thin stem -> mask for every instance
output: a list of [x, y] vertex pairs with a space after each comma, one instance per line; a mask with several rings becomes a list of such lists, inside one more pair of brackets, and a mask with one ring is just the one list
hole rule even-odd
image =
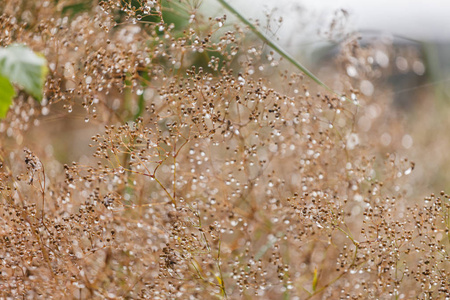
[[309, 299], [322, 292], [331, 285], [335, 283], [337, 281], [343, 276], [347, 273], [346, 272], [342, 272], [336, 277], [332, 280], [319, 289], [312, 293], [306, 298], [304, 299]]
[[355, 240], [349, 232], [347, 232], [341, 228], [340, 227], [336, 227], [338, 230], [342, 232], [351, 240], [353, 244], [357, 247], [359, 246], [359, 242]]
[[173, 173], [173, 197], [172, 197], [175, 201], [176, 197], [176, 164], [177, 164], [176, 159], [176, 141], [174, 141], [173, 152], [172, 151], [173, 161], [173, 168], [174, 166]]
[[228, 299], [225, 288], [225, 286], [223, 274], [221, 268], [220, 258], [221, 250], [221, 241], [219, 238], [218, 247], [217, 265], [217, 267], [219, 271], [221, 283], [220, 282], [221, 288], [221, 292], [225, 299]]
[[42, 162], [40, 162], [42, 167], [42, 171], [43, 183], [39, 178], [40, 189], [41, 187], [42, 203], [42, 208], [41, 221], [44, 226], [45, 226], [44, 219], [45, 214], [44, 210], [45, 206], [45, 188], [46, 184], [45, 171], [44, 166]]

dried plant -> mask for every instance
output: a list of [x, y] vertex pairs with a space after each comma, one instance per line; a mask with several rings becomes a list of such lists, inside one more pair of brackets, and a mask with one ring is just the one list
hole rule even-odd
[[[88, 2], [7, 0], [0, 7], [0, 47], [22, 42], [48, 59], [49, 71], [42, 103], [35, 102], [25, 91], [18, 94], [6, 118], [1, 121], [0, 176], [0, 294], [1, 298], [134, 299], [448, 299], [449, 280], [450, 200], [445, 192], [425, 198], [409, 195], [404, 187], [415, 164], [393, 152], [385, 157], [381, 146], [373, 141], [372, 130], [361, 130], [356, 121], [369, 114], [373, 123], [384, 121], [378, 116], [389, 115], [389, 106], [375, 100], [380, 94], [359, 94], [359, 81], [338, 70], [333, 80], [340, 83], [342, 96], [316, 85], [318, 78], [306, 76], [279, 57], [246, 29], [226, 23], [226, 17], [208, 18], [198, 14], [199, 1], [129, 1], [109, 0]], [[57, 152], [58, 140], [74, 133], [69, 149], [76, 152], [80, 143], [72, 128], [84, 128], [91, 135], [90, 148], [73, 163]], [[354, 55], [363, 58], [368, 50], [353, 48], [350, 42], [338, 61], [347, 71]], [[369, 64], [361, 66], [370, 81], [376, 66]]]

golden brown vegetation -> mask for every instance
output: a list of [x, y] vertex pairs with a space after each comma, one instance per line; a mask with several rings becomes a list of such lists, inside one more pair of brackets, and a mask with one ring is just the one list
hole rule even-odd
[[[375, 97], [360, 96], [357, 83], [340, 72], [332, 79], [340, 82], [347, 99], [323, 91], [277, 58], [263, 43], [246, 36], [246, 30], [236, 26], [223, 29], [226, 17], [207, 19], [197, 14], [197, 1], [135, 1], [87, 1], [82, 10], [70, 1], [32, 1], [8, 0], [0, 6], [0, 47], [22, 42], [45, 55], [51, 68], [42, 105], [21, 92], [5, 120], [1, 122], [0, 183], [0, 298], [49, 299], [223, 299], [447, 299], [449, 283], [449, 242], [450, 208], [449, 196], [443, 192], [420, 201], [402, 188], [415, 164], [395, 154], [384, 155], [371, 136], [373, 130], [360, 130], [355, 121], [373, 112]], [[349, 56], [365, 57], [371, 48], [353, 50], [340, 56], [343, 66]], [[80, 142], [91, 148], [70, 161], [76, 154], [57, 153], [57, 147], [76, 153]], [[379, 101], [373, 123], [383, 123], [386, 105]], [[92, 141], [77, 140], [73, 127], [85, 128]], [[363, 65], [368, 79], [376, 70], [375, 63]], [[166, 20], [174, 15], [185, 22], [177, 25]], [[58, 146], [58, 139], [65, 139], [70, 147]]]

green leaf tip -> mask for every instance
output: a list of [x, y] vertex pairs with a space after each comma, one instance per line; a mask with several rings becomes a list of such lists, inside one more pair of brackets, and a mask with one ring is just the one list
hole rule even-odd
[[16, 94], [14, 89], [7, 77], [0, 76], [0, 118], [4, 118], [6, 115], [12, 102], [12, 101]]

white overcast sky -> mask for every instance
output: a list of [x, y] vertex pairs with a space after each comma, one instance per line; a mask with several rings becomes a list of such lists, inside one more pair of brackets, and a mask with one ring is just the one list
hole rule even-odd
[[[422, 41], [443, 41], [450, 42], [450, 0], [375, 0], [369, 1], [363, 0], [248, 0], [227, 0], [231, 5], [248, 17], [264, 19], [264, 12], [268, 9], [277, 8], [275, 15], [284, 17], [284, 24], [279, 33], [281, 37], [290, 35], [294, 32], [298, 31], [300, 26], [305, 25], [301, 19], [308, 18], [307, 25], [313, 28], [322, 26], [327, 15], [331, 16], [337, 9], [345, 9], [350, 15], [347, 25], [349, 29], [360, 30], [370, 30], [382, 33], [391, 33]], [[302, 12], [297, 11], [296, 7], [304, 8]]]

